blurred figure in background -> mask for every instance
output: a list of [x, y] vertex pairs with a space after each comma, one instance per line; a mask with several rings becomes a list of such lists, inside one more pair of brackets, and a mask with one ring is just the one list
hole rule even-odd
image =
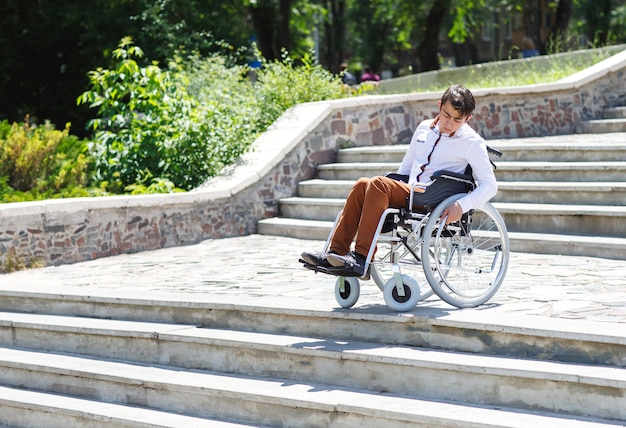
[[364, 72], [361, 77], [361, 82], [369, 81], [373, 81], [376, 82], [380, 81], [380, 76], [377, 74], [372, 72], [370, 67], [369, 66], [365, 66], [364, 68]]
[[347, 85], [355, 85], [356, 83], [356, 79], [354, 75], [348, 71], [348, 65], [346, 62], [342, 62], [340, 66], [340, 72], [341, 78], [343, 83]]
[[521, 53], [523, 58], [533, 57], [539, 55], [539, 51], [536, 48], [534, 42], [532, 38], [526, 36], [526, 37], [523, 38], [522, 43], [522, 48]]

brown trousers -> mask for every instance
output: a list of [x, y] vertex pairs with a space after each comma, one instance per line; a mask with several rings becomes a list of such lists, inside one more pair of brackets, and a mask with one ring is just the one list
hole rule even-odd
[[343, 255], [349, 253], [351, 244], [356, 235], [355, 251], [364, 256], [368, 254], [381, 216], [387, 208], [402, 208], [406, 206], [406, 200], [409, 196], [410, 186], [406, 183], [381, 176], [371, 178], [365, 177], [359, 179], [352, 188], [350, 192], [330, 243], [330, 251]]

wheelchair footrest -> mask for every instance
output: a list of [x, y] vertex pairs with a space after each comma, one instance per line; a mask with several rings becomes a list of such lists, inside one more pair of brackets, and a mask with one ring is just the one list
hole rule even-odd
[[358, 277], [358, 275], [352, 270], [341, 267], [328, 267], [312, 265], [308, 263], [301, 259], [298, 261], [300, 261], [306, 269], [313, 270], [313, 271], [331, 275], [335, 276], [352, 277]]

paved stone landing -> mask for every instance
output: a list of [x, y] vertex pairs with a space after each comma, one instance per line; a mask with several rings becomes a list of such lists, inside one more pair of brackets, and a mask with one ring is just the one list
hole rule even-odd
[[[242, 237], [205, 241], [195, 245], [117, 256], [69, 265], [24, 271], [0, 276], [0, 289], [66, 294], [147, 298], [224, 303], [272, 307], [341, 311], [334, 297], [335, 278], [305, 270], [298, 262], [298, 255], [305, 249], [316, 250], [322, 248], [324, 242], [271, 236], [251, 235]], [[566, 320], [583, 320], [614, 324], [610, 328], [621, 328], [620, 324], [626, 323], [626, 265], [623, 261], [589, 257], [512, 253], [507, 277], [499, 292], [485, 305], [478, 308], [459, 310], [446, 304], [436, 296], [418, 304], [412, 313], [423, 311], [477, 321], [481, 320], [507, 324], [523, 317], [540, 324], [549, 319], [559, 325]], [[361, 298], [351, 310], [384, 313], [395, 313], [385, 305], [382, 294], [372, 280], [361, 284]]]

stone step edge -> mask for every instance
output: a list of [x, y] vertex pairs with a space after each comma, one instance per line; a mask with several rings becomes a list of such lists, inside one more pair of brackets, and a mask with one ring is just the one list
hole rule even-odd
[[[576, 256], [609, 258], [613, 259], [626, 260], [626, 238], [615, 237], [606, 235], [600, 236], [522, 232], [515, 232], [509, 231], [509, 238], [512, 250], [524, 253], [558, 254]], [[295, 237], [300, 239], [325, 242], [333, 226], [333, 221], [325, 220], [310, 220], [298, 218], [274, 217], [258, 221], [258, 233], [267, 235]]]
[[[556, 242], [565, 241], [578, 243], [582, 245], [607, 245], [617, 247], [626, 246], [626, 238], [619, 238], [606, 236], [595, 236], [581, 235], [559, 234], [520, 232], [513, 232], [509, 231], [509, 238], [521, 240], [543, 242], [544, 240]], [[271, 217], [260, 220], [259, 223], [270, 225], [274, 224], [283, 227], [293, 226], [299, 228], [323, 229], [330, 231], [334, 222], [326, 220], [312, 220], [296, 218], [278, 217]]]
[[[45, 354], [57, 361], [64, 359], [67, 367], [83, 366], [82, 371], [88, 378], [117, 383], [125, 383], [139, 388], [152, 389], [166, 389], [179, 396], [186, 393], [225, 397], [235, 400], [250, 400], [265, 406], [287, 407], [338, 414], [358, 414], [360, 418], [374, 418], [387, 421], [422, 423], [440, 423], [445, 420], [452, 426], [466, 426], [468, 420], [491, 427], [495, 424], [502, 427], [554, 426], [568, 420], [568, 427], [600, 426], [611, 422], [595, 418], [582, 419], [561, 414], [522, 412], [516, 409], [465, 406], [460, 403], [425, 400], [406, 396], [381, 393], [372, 393], [351, 389], [330, 387], [322, 384], [300, 383], [278, 379], [258, 379], [242, 376], [231, 376], [208, 372], [187, 372], [155, 366], [132, 366], [132, 378], [126, 378], [122, 375], [113, 373], [128, 373], [128, 364], [121, 362], [92, 360], [85, 364], [85, 360], [77, 357]], [[108, 407], [107, 403], [56, 395], [64, 400], [63, 406], [70, 400], [73, 404], [98, 403], [96, 407]], [[0, 400], [16, 400], [20, 393], [6, 397], [17, 389], [0, 386]], [[19, 359], [24, 360], [28, 351], [22, 351]], [[44, 393], [30, 393], [31, 397], [35, 394], [40, 396]], [[86, 412], [84, 407], [80, 412]]]
[[[616, 149], [626, 149], [626, 142], [622, 141], [604, 141], [600, 143], [591, 143], [587, 141], [576, 141], [556, 143], [548, 141], [544, 141], [545, 137], [540, 139], [534, 138], [525, 139], [523, 138], [518, 138], [510, 140], [486, 140], [487, 145], [504, 152], [502, 157], [492, 156], [495, 160], [506, 160], [506, 151], [568, 151], [574, 149], [578, 151], [612, 151]], [[343, 155], [350, 156], [357, 154], [369, 155], [375, 153], [388, 153], [396, 155], [404, 155], [410, 144], [395, 144], [393, 145], [381, 145], [353, 147], [338, 150], [339, 158]], [[615, 133], [617, 138], [624, 139], [623, 133]], [[533, 140], [532, 143], [527, 143], [527, 140]]]
[[[626, 161], [564, 161], [560, 162], [550, 161], [496, 161], [497, 167], [497, 171], [502, 171], [521, 170], [525, 171], [530, 169], [548, 171], [575, 170], [594, 170], [605, 171], [610, 168], [617, 169], [622, 169], [626, 168]], [[371, 171], [388, 170], [391, 172], [396, 172], [399, 166], [400, 162], [344, 162], [340, 163], [320, 164], [317, 168], [318, 171], [353, 171], [364, 170]]]
[[613, 124], [622, 124], [626, 125], [626, 118], [622, 117], [619, 117], [615, 118], [592, 119], [579, 122], [582, 124], [606, 124], [604, 123]]
[[[114, 426], [169, 428], [191, 427], [234, 428], [248, 427], [251, 425], [183, 415], [152, 409], [97, 401], [39, 391], [8, 387], [0, 385], [0, 424], [11, 423], [29, 424], [26, 426], [44, 426], [49, 423], [51, 413], [55, 422], [63, 421], [67, 424], [78, 422], [92, 422], [114, 427]], [[20, 415], [11, 418], [8, 413], [14, 413], [16, 409]]]
[[[617, 190], [626, 190], [626, 182], [576, 182], [542, 181], [498, 181], [498, 188], [504, 190], [526, 190], [549, 191], [586, 191], [609, 192]], [[351, 188], [354, 184], [356, 180], [326, 179], [312, 179], [299, 182], [299, 186], [314, 187], [340, 187]]]
[[[452, 370], [462, 373], [504, 376], [519, 379], [545, 379], [586, 384], [590, 387], [614, 387], [626, 390], [626, 370], [609, 366], [569, 363], [484, 355], [398, 345], [388, 345], [352, 340], [332, 341], [292, 335], [284, 335], [204, 328], [174, 324], [140, 322], [10, 313], [0, 313], [0, 327], [9, 325], [18, 341], [17, 346], [31, 347], [32, 343], [24, 345], [20, 342], [19, 330], [40, 331], [41, 338], [45, 332], [63, 333], [77, 335], [140, 338], [158, 342], [159, 346], [165, 348], [168, 342], [171, 346], [176, 343], [192, 343], [200, 345], [251, 349], [261, 351], [312, 357], [321, 357], [345, 361], [376, 362], [383, 364], [399, 364], [411, 369]], [[128, 355], [98, 355], [102, 357], [132, 360]], [[69, 352], [73, 350], [48, 348], [60, 352]], [[10, 351], [0, 348], [0, 355]], [[161, 360], [155, 359], [147, 362], [157, 363]]]
[[[578, 216], [583, 215], [620, 216], [626, 216], [626, 206], [620, 205], [582, 205], [563, 204], [531, 203], [509, 202], [493, 202], [494, 207], [502, 214], [510, 213], [521, 214], [546, 215], [569, 215]], [[345, 205], [345, 198], [333, 198], [301, 197], [295, 196], [280, 199], [278, 203], [283, 205], [320, 206], [326, 206], [340, 209]]]
[[616, 107], [610, 107], [605, 109], [604, 114], [604, 118], [607, 119], [611, 119], [626, 118], [626, 106], [618, 106]]
[[[308, 305], [285, 307], [271, 301], [262, 307], [258, 303], [240, 302], [234, 304], [209, 295], [195, 296], [193, 301], [189, 301], [189, 295], [184, 293], [153, 293], [147, 296], [145, 292], [120, 297], [115, 290], [103, 289], [91, 289], [89, 295], [84, 295], [74, 287], [55, 287], [54, 291], [37, 290], [37, 286], [28, 284], [17, 284], [12, 288], [4, 287], [0, 292], [0, 302], [8, 302], [10, 308], [2, 306], [1, 310], [8, 314], [32, 315], [26, 312], [15, 312], [19, 301], [30, 302], [41, 300], [48, 305], [58, 302], [60, 308], [49, 316], [65, 315], [70, 310], [75, 310], [74, 317], [93, 317], [92, 310], [110, 316], [113, 306], [122, 308], [130, 307], [129, 316], [123, 320], [138, 322], [171, 323], [166, 315], [157, 315], [163, 318], [149, 320], [132, 318], [137, 313], [161, 314], [159, 308], [175, 310], [177, 322], [186, 322], [190, 325], [200, 322], [197, 313], [228, 312], [233, 311], [258, 314], [269, 317], [288, 317], [293, 320], [315, 318], [326, 324], [343, 321], [389, 323], [391, 328], [395, 325], [408, 325], [423, 329], [448, 327], [502, 334], [509, 334], [581, 342], [626, 346], [626, 331], [619, 325], [597, 322], [524, 315], [510, 315], [505, 319], [495, 320], [490, 316], [471, 311], [466, 314], [462, 311], [453, 311], [443, 316], [426, 308], [410, 313], [367, 311], [335, 311], [336, 304], [330, 294], [328, 304], [321, 308], [312, 308]], [[560, 242], [564, 237], [558, 235], [530, 234], [510, 234], [523, 239]], [[597, 246], [601, 240], [594, 237], [586, 237], [588, 245]], [[610, 238], [616, 246], [626, 246], [626, 239]], [[324, 241], [313, 240], [321, 250]], [[111, 309], [103, 312], [100, 307]], [[38, 311], [44, 306], [40, 302]]]

